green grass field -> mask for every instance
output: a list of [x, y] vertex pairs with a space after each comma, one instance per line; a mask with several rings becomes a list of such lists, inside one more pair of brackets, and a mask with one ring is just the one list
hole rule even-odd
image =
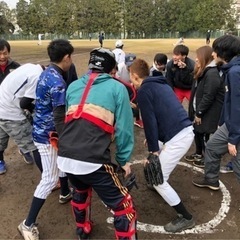
[[[164, 53], [171, 59], [172, 53], [174, 46], [173, 44], [178, 40], [176, 39], [148, 39], [132, 40], [125, 39], [127, 40], [123, 40], [124, 44], [124, 48], [123, 50], [127, 53], [133, 53], [137, 55], [137, 57], [145, 59], [151, 65], [155, 54], [159, 52]], [[46, 49], [49, 41], [43, 40], [41, 46], [37, 45], [38, 41], [37, 40], [33, 41], [10, 41], [11, 47], [11, 57], [15, 60], [22, 64], [29, 62], [35, 63], [48, 64], [48, 57]], [[79, 75], [84, 73], [86, 71], [89, 57], [89, 53], [92, 48], [99, 47], [98, 39], [93, 39], [92, 41], [86, 40], [70, 40], [75, 49], [74, 53], [73, 60], [77, 68]], [[189, 57], [195, 59], [195, 50], [199, 47], [205, 45], [205, 39], [185, 39], [185, 44], [190, 48]], [[116, 40], [104, 40], [104, 48], [114, 49]]]

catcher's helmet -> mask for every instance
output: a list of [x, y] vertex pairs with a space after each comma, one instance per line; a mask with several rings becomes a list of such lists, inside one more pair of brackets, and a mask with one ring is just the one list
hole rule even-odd
[[90, 53], [89, 65], [89, 69], [96, 69], [102, 71], [100, 72], [110, 73], [112, 69], [116, 66], [115, 56], [113, 52], [108, 49], [102, 48], [94, 48]]

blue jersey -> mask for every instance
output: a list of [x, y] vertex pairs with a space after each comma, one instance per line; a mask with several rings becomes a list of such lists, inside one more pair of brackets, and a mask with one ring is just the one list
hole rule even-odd
[[65, 105], [66, 84], [59, 70], [58, 72], [56, 66], [50, 66], [41, 74], [37, 85], [36, 94], [35, 114], [33, 124], [33, 140], [38, 143], [49, 144], [49, 131], [55, 131], [55, 127], [53, 119], [53, 111], [56, 107]]

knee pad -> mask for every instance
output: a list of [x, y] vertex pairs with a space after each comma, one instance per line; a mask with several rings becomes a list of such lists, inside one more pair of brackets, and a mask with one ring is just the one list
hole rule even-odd
[[115, 210], [113, 208], [114, 216], [114, 222], [116, 239], [120, 240], [123, 239], [133, 240], [137, 239], [136, 227], [137, 221], [136, 215], [136, 211], [133, 205], [132, 197], [128, 193], [123, 200]]
[[91, 216], [90, 217], [91, 211], [91, 204], [92, 190], [90, 187], [89, 189], [82, 191], [81, 191], [74, 189], [72, 196], [72, 200], [71, 203], [74, 217], [75, 217], [77, 228], [77, 232], [80, 231], [86, 233], [84, 234], [89, 234], [91, 231], [92, 227]]

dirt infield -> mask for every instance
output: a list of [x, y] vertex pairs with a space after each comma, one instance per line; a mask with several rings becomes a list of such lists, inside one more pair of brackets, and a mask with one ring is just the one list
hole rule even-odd
[[[223, 174], [219, 176], [222, 183], [220, 191], [213, 191], [206, 189], [201, 189], [194, 186], [191, 181], [193, 177], [201, 173], [191, 165], [187, 165], [183, 159], [180, 165], [176, 168], [170, 178], [170, 182], [179, 194], [186, 206], [193, 215], [196, 221], [197, 226], [193, 229], [179, 234], [168, 234], [163, 230], [163, 226], [174, 218], [176, 215], [173, 209], [166, 204], [163, 200], [156, 192], [149, 190], [146, 186], [141, 165], [139, 164], [139, 160], [143, 159], [147, 153], [147, 149], [143, 147], [144, 133], [142, 129], [135, 127], [135, 149], [131, 160], [133, 163], [133, 169], [136, 174], [139, 188], [131, 191], [138, 214], [138, 235], [139, 239], [240, 239], [240, 212], [239, 185], [234, 174]], [[0, 217], [1, 221], [0, 228], [0, 239], [22, 239], [17, 230], [17, 226], [27, 215], [32, 198], [33, 193], [40, 179], [40, 173], [35, 165], [26, 165], [21, 158], [14, 143], [10, 142], [9, 146], [6, 152], [6, 160], [8, 170], [6, 174], [0, 176]], [[76, 239], [75, 230], [75, 225], [71, 211], [70, 204], [62, 205], [58, 204], [58, 199], [59, 191], [55, 191], [48, 198], [40, 213], [37, 221], [41, 239]], [[134, 40], [124, 41], [125, 45], [125, 51], [136, 53], [138, 57], [144, 58], [151, 64], [153, 58], [156, 52], [164, 52], [171, 58], [172, 44], [177, 40], [158, 40]], [[104, 206], [94, 193], [92, 207], [92, 215], [94, 226], [91, 239], [114, 239], [113, 225], [111, 223], [112, 215]], [[46, 52], [47, 42], [43, 41], [43, 46], [37, 46], [37, 41], [29, 42], [11, 42], [13, 59], [18, 61], [23, 64], [28, 62], [48, 64], [48, 60]], [[72, 41], [75, 48], [75, 53], [73, 60], [77, 68], [78, 74], [81, 75], [86, 71], [90, 48], [91, 49], [98, 46], [98, 40], [86, 41], [80, 41]], [[192, 50], [189, 55], [194, 57], [194, 50], [205, 43], [205, 39], [197, 40], [189, 40], [186, 40]], [[114, 41], [106, 40], [104, 43], [105, 47], [113, 48]], [[190, 154], [194, 151], [194, 144], [189, 151]], [[228, 156], [224, 156], [223, 163], [226, 163]]]

